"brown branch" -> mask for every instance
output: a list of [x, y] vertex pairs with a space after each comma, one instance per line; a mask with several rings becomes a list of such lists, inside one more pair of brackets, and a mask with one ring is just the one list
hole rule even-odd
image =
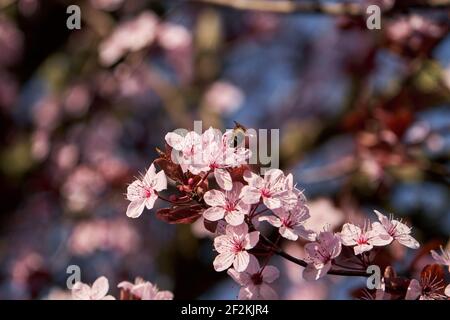
[[[348, 276], [364, 277], [368, 277], [371, 275], [364, 271], [365, 270], [360, 271], [354, 270], [349, 270], [331, 269], [327, 274], [331, 275]], [[307, 266], [307, 264], [304, 260], [297, 258], [294, 257], [281, 250], [277, 250], [276, 253], [278, 255], [300, 266], [305, 267]]]
[[[366, 6], [356, 3], [341, 3], [321, 2], [316, 0], [308, 1], [304, 1], [280, 0], [276, 1], [270, 0], [190, 0], [196, 2], [243, 10], [251, 10], [286, 14], [293, 13], [316, 13], [332, 15], [362, 16], [366, 16]], [[382, 11], [389, 14], [410, 9], [439, 9], [450, 8], [450, 0], [431, 0], [427, 1], [419, 0], [409, 4], [397, 4], [390, 8], [381, 8]]]
[[[306, 268], [308, 264], [307, 262], [301, 259], [292, 256], [285, 252], [265, 236], [260, 233], [261, 238], [269, 244], [274, 253], [298, 265]], [[346, 276], [365, 277], [371, 276], [364, 270], [348, 270], [334, 269], [330, 269], [327, 274], [332, 275]]]

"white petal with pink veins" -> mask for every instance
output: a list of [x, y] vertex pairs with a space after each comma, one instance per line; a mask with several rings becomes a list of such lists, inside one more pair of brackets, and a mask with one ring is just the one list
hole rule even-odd
[[278, 217], [274, 216], [263, 216], [258, 218], [259, 221], [267, 221], [269, 223], [273, 226], [278, 228], [282, 226], [282, 222], [281, 221]]
[[234, 210], [230, 212], [229, 212], [225, 215], [225, 219], [230, 225], [235, 226], [242, 224], [244, 221], [245, 215], [241, 212]]
[[221, 188], [228, 191], [232, 190], [233, 186], [233, 184], [232, 179], [230, 174], [227, 170], [223, 169], [215, 169], [214, 171], [214, 175], [217, 183]]
[[242, 272], [246, 270], [248, 266], [250, 257], [249, 256], [248, 252], [244, 251], [241, 251], [235, 255], [235, 258], [233, 264], [234, 269], [239, 272]]
[[170, 146], [176, 150], [182, 150], [184, 141], [185, 138], [182, 136], [173, 132], [166, 133], [165, 140], [169, 146]]
[[91, 288], [91, 297], [93, 300], [97, 300], [101, 299], [107, 295], [109, 289], [109, 285], [108, 281], [106, 277], [102, 276], [97, 279], [93, 284]]
[[215, 259], [213, 263], [214, 267], [215, 270], [219, 272], [227, 269], [232, 265], [235, 258], [235, 255], [231, 252], [223, 252], [225, 253], [220, 253]]
[[220, 191], [216, 190], [210, 190], [205, 193], [204, 198], [205, 202], [210, 206], [222, 206], [220, 207], [226, 206], [226, 198], [224, 193]]
[[260, 232], [256, 231], [253, 231], [248, 234], [245, 239], [245, 249], [249, 250], [250, 249], [254, 247], [255, 247], [259, 240], [259, 238]]
[[232, 249], [234, 245], [232, 241], [230, 240], [232, 239], [230, 236], [226, 235], [222, 235], [217, 237], [214, 239], [214, 246], [217, 252], [221, 253], [230, 252], [231, 252]]
[[211, 207], [207, 209], [203, 212], [203, 214], [204, 218], [210, 221], [217, 221], [225, 217], [225, 211], [226, 210], [221, 207]]
[[259, 202], [261, 195], [261, 194], [260, 190], [254, 187], [250, 186], [244, 186], [241, 192], [240, 197], [244, 203], [249, 204], [255, 204]]
[[126, 215], [131, 218], [138, 218], [142, 213], [145, 207], [146, 203], [145, 199], [141, 199], [137, 200], [130, 202], [129, 206], [128, 204]]

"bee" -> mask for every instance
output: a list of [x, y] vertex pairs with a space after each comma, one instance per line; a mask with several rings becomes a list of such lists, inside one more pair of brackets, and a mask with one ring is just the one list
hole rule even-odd
[[245, 147], [246, 143], [247, 132], [247, 128], [242, 125], [236, 121], [234, 121], [235, 125], [232, 131], [231, 136], [231, 143], [230, 143], [233, 148], [237, 148], [239, 146]]

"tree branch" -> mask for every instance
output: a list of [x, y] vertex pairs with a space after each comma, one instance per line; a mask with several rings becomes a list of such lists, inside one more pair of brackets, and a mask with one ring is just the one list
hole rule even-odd
[[[371, 275], [364, 271], [350, 270], [331, 269], [327, 274], [331, 275], [348, 276], [364, 277], [368, 277]], [[276, 250], [276, 254], [294, 263], [303, 267], [307, 267], [307, 263], [303, 260], [294, 257], [281, 250]]]
[[[366, 6], [359, 3], [338, 3], [324, 2], [313, 0], [310, 2], [305, 1], [281, 0], [276, 1], [270, 0], [190, 0], [196, 2], [243, 10], [249, 10], [287, 14], [292, 13], [316, 13], [332, 15], [343, 15], [359, 17], [366, 15]], [[384, 14], [389, 14], [410, 9], [439, 9], [450, 8], [450, 0], [417, 0], [407, 4], [401, 4], [399, 0], [393, 7], [385, 9], [381, 8]]]
[[[306, 268], [308, 264], [307, 262], [301, 259], [292, 256], [285, 252], [265, 236], [261, 234], [261, 238], [269, 244], [274, 252], [276, 254], [298, 265]], [[327, 274], [332, 275], [346, 276], [365, 277], [371, 276], [364, 270], [348, 270], [334, 269], [330, 269]]]

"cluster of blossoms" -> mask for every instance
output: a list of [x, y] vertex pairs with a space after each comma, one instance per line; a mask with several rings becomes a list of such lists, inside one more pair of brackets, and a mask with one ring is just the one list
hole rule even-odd
[[[388, 217], [375, 210], [377, 222], [366, 221], [362, 226], [346, 222], [339, 233], [326, 229], [320, 232], [309, 230], [304, 226], [310, 216], [304, 193], [296, 187], [292, 174], [287, 175], [280, 169], [267, 169], [262, 176], [256, 173], [257, 167], [246, 164], [252, 152], [247, 148], [245, 138], [237, 142], [236, 134], [246, 131], [239, 127], [222, 134], [219, 130], [210, 128], [201, 134], [193, 131], [180, 134], [173, 132], [166, 135], [166, 151], [159, 151], [160, 157], [152, 163], [146, 174], [128, 187], [127, 198], [131, 201], [126, 214], [133, 218], [139, 217], [145, 208], [151, 209], [158, 198], [170, 204], [170, 207], [157, 210], [157, 217], [169, 223], [191, 223], [203, 216], [205, 228], [214, 234], [214, 249], [218, 253], [212, 264], [217, 273], [227, 270], [228, 275], [241, 286], [238, 299], [276, 299], [277, 294], [271, 285], [279, 276], [280, 272], [275, 266], [267, 264], [275, 254], [305, 267], [303, 277], [307, 280], [317, 280], [328, 274], [355, 276], [366, 276], [366, 267], [372, 264], [379, 249], [390, 244], [394, 241], [413, 249], [419, 248], [419, 243], [411, 236], [411, 228], [393, 217]], [[411, 280], [400, 295], [406, 299], [422, 297], [422, 292], [427, 292], [427, 297], [445, 298], [444, 287], [440, 281], [436, 286], [436, 278], [421, 281]], [[281, 238], [292, 241], [304, 240], [306, 256], [305, 260], [295, 258], [280, 249]], [[391, 274], [389, 278], [385, 275], [382, 294], [377, 293], [376, 297], [394, 296], [391, 291], [399, 286], [388, 285], [401, 279]], [[353, 251], [352, 259], [360, 263], [359, 269], [337, 263], [346, 247]], [[262, 222], [266, 222], [278, 230], [276, 240], [272, 241], [258, 230]], [[167, 197], [160, 193], [167, 188], [168, 181], [176, 186], [177, 192]], [[448, 252], [441, 256], [433, 251], [433, 255], [438, 263], [449, 265]], [[163, 169], [157, 173], [154, 164]], [[215, 183], [208, 180], [210, 176], [215, 178]]]
[[[120, 289], [120, 300], [173, 300], [173, 294], [168, 291], [160, 291], [158, 287], [150, 282], [144, 280], [140, 278], [136, 278], [134, 283], [132, 283], [125, 281], [118, 284], [118, 288]], [[72, 288], [72, 296], [73, 300], [116, 300], [112, 295], [108, 295], [109, 287], [109, 282], [106, 277], [101, 276], [90, 286], [87, 284], [80, 282], [76, 282]]]

